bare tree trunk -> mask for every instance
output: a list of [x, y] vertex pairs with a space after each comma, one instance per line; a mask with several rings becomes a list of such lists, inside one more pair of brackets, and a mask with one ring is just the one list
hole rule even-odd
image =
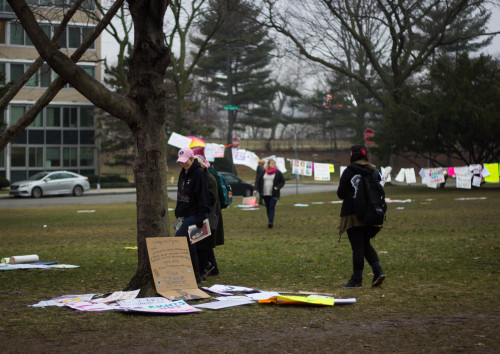
[[168, 221], [167, 169], [166, 156], [166, 136], [165, 132], [167, 107], [165, 78], [166, 70], [170, 62], [170, 53], [164, 42], [163, 23], [163, 18], [166, 7], [166, 1], [155, 1], [129, 0], [129, 5], [134, 24], [134, 49], [131, 56], [129, 77], [130, 89], [129, 97], [133, 99], [139, 106], [141, 114], [135, 125], [130, 126], [134, 136], [137, 153], [134, 168], [137, 190], [137, 225], [138, 267], [136, 273], [128, 285], [126, 289], [141, 289], [140, 296], [150, 296], [156, 294], [146, 244], [146, 237], [160, 237], [169, 236]]

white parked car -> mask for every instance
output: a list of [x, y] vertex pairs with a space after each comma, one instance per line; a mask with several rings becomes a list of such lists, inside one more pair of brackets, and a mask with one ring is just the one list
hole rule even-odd
[[37, 198], [43, 196], [63, 194], [72, 194], [75, 196], [81, 196], [84, 191], [88, 191], [90, 187], [89, 181], [87, 177], [68, 171], [55, 171], [51, 172], [41, 172], [31, 176], [28, 180], [18, 181], [11, 184], [10, 187], [9, 195], [14, 196], [23, 196]]

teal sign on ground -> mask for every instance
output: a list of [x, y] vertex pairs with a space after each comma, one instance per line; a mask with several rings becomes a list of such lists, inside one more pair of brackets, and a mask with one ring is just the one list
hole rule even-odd
[[238, 107], [234, 105], [226, 105], [225, 107], [224, 105], [224, 110], [237, 111], [238, 109]]

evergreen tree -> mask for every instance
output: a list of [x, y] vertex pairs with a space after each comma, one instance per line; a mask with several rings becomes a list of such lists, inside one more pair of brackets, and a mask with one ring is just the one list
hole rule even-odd
[[[268, 67], [271, 58], [269, 54], [274, 48], [273, 42], [269, 36], [267, 30], [254, 21], [259, 13], [250, 1], [240, 0], [212, 0], [210, 4], [211, 8], [200, 25], [200, 33], [206, 35], [210, 30], [222, 11], [223, 17], [223, 23], [212, 39], [208, 54], [198, 62], [198, 74], [200, 80], [212, 97], [218, 100], [221, 106], [230, 105], [238, 107], [237, 111], [227, 110], [228, 119], [227, 144], [231, 144], [234, 130], [240, 128], [240, 116], [251, 119], [256, 113], [260, 116], [273, 114], [270, 107], [276, 93], [276, 89], [270, 78], [270, 71]], [[202, 43], [195, 37], [192, 41], [196, 44]]]
[[[457, 158], [467, 164], [489, 162], [498, 162], [500, 158], [500, 145], [498, 137], [500, 133], [500, 122], [497, 115], [500, 110], [500, 62], [492, 59], [491, 57], [482, 55], [478, 58], [472, 59], [466, 54], [462, 54], [456, 60], [451, 58], [442, 58], [432, 67], [430, 77], [436, 85], [435, 89], [420, 96], [419, 105], [421, 116], [419, 123], [414, 125], [415, 133], [419, 134], [417, 146], [411, 146], [412, 150], [416, 150], [422, 153], [430, 152], [441, 153]], [[444, 161], [434, 161], [438, 164], [445, 165]]]

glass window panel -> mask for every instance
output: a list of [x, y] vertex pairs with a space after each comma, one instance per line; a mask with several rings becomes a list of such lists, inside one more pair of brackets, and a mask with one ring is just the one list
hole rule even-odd
[[[39, 76], [38, 70], [35, 74], [30, 77], [26, 84], [26, 86], [38, 86], [38, 74]], [[30, 67], [27, 65], [25, 65], [24, 69], [26, 70]]]
[[24, 65], [22, 64], [10, 64], [10, 81], [18, 81], [24, 73]]
[[[83, 27], [82, 30], [82, 41], [84, 40], [93, 32], [94, 28], [95, 27]], [[90, 46], [89, 48], [91, 49], [95, 49], [95, 40]]]
[[58, 41], [62, 49], [63, 48], [67, 48], [67, 28], [66, 28], [61, 35]]
[[83, 127], [94, 127], [94, 108], [92, 107], [81, 107], [80, 110], [80, 126]]
[[43, 87], [49, 87], [51, 83], [51, 70], [49, 66], [45, 64], [44, 64], [40, 70], [40, 86]]
[[61, 144], [61, 131], [59, 130], [46, 130], [46, 144]]
[[33, 42], [31, 40], [25, 31], [25, 45], [28, 46], [34, 46]]
[[24, 45], [24, 30], [21, 24], [17, 23], [11, 23], [10, 30], [10, 44], [17, 45]]
[[6, 29], [5, 31], [6, 26], [6, 22], [4, 21], [0, 21], [0, 42], [1, 44], [5, 44], [6, 42]]
[[63, 127], [77, 127], [77, 108], [72, 108], [67, 107], [63, 108]]
[[44, 144], [44, 136], [45, 134], [43, 130], [28, 130], [29, 145], [30, 144], [35, 144], [39, 145], [40, 144]]
[[80, 28], [78, 27], [69, 27], [68, 30], [68, 38], [69, 48], [78, 48], [81, 42], [81, 37]]
[[26, 144], [27, 142], [27, 134], [26, 130], [24, 130], [16, 136], [12, 142], [14, 144]]
[[39, 112], [37, 116], [31, 125], [31, 127], [43, 127], [43, 116], [42, 112]]
[[43, 148], [41, 147], [30, 147], [28, 152], [29, 156], [29, 167], [43, 167]]
[[25, 111], [25, 107], [23, 106], [11, 106], [10, 113], [10, 125], [12, 125], [14, 124], [24, 115]]
[[68, 145], [73, 145], [78, 144], [78, 131], [76, 130], [64, 130], [63, 133], [63, 144]]
[[46, 110], [46, 123], [47, 127], [59, 127], [60, 125], [60, 107], [48, 107]]
[[94, 149], [91, 147], [83, 147], [81, 148], [80, 149], [80, 166], [93, 166], [94, 160], [94, 152], [93, 154]]
[[0, 167], [5, 167], [5, 153], [4, 151], [0, 151]]
[[94, 138], [95, 132], [92, 130], [84, 130], [80, 131], [80, 144], [88, 145], [92, 144], [93, 146], [94, 142]]
[[51, 26], [46, 24], [41, 24], [40, 26], [43, 31], [47, 36], [47, 37], [51, 38]]
[[82, 66], [82, 67], [85, 71], [86, 72], [91, 76], [94, 78], [95, 78], [95, 67], [91, 66]]
[[66, 167], [76, 167], [77, 165], [77, 147], [66, 147], [64, 148], [63, 149], [63, 166]]
[[94, 10], [95, 8], [95, 6], [93, 0], [85, 0], [82, 5], [82, 8], [86, 10]]
[[25, 167], [26, 165], [26, 155], [25, 157], [26, 148], [24, 147], [12, 147], [11, 152], [11, 163], [12, 167]]
[[47, 147], [46, 152], [46, 162], [45, 164], [47, 168], [54, 167], [59, 167], [61, 163], [60, 156], [60, 148], [58, 147]]
[[4, 63], [0, 63], [0, 83], [1, 85], [5, 85], [6, 81], [6, 76], [5, 65]]

